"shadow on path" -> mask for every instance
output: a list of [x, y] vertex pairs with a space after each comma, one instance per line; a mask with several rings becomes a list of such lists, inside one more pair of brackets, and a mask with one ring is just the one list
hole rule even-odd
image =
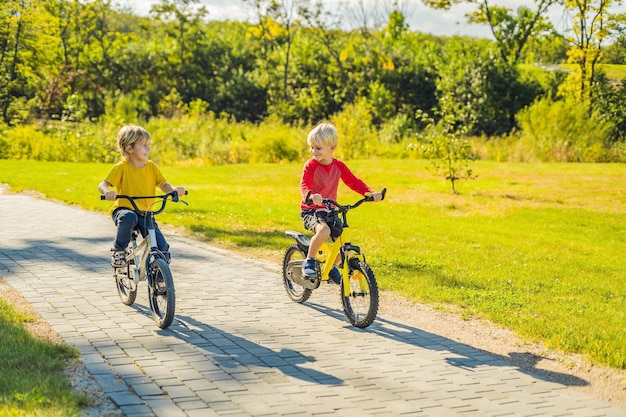
[[[91, 253], [85, 253], [76, 249], [76, 242], [80, 242], [80, 247], [86, 247], [101, 246], [107, 249], [107, 243], [112, 243], [112, 238], [106, 237], [87, 238], [83, 237], [65, 237], [52, 239], [23, 239], [21, 248], [0, 248], [0, 269], [9, 272], [3, 277], [8, 279], [10, 275], [17, 273], [10, 265], [25, 260], [34, 262], [39, 261], [48, 263], [55, 262], [66, 264], [71, 263], [72, 267], [80, 271], [92, 271], [99, 270], [105, 267], [110, 269], [110, 252], [104, 248], [101, 254], [95, 256]], [[180, 261], [187, 259], [200, 260], [205, 260], [209, 257], [192, 254], [185, 251], [176, 251], [173, 256]], [[3, 262], [3, 258], [7, 258], [11, 262]]]
[[[589, 382], [574, 375], [539, 369], [535, 366], [544, 358], [528, 352], [512, 352], [505, 356], [475, 348], [429, 332], [401, 323], [378, 317], [374, 323], [366, 329], [362, 329], [349, 325], [343, 311], [312, 303], [305, 303], [314, 309], [333, 318], [346, 322], [346, 328], [357, 333], [367, 332], [392, 340], [425, 349], [440, 351], [450, 351], [456, 356], [445, 359], [452, 366], [468, 370], [475, 369], [481, 366], [517, 366], [519, 371], [540, 380], [558, 383], [567, 386], [587, 386]], [[494, 359], [487, 361], [482, 358], [485, 354]]]
[[[168, 329], [159, 331], [162, 336], [170, 335], [192, 345], [214, 363], [228, 374], [240, 373], [255, 368], [266, 368], [278, 371], [285, 375], [305, 381], [325, 385], [334, 386], [341, 385], [343, 381], [331, 375], [312, 369], [301, 366], [316, 361], [315, 357], [303, 355], [291, 349], [272, 350], [242, 337], [224, 331], [216, 327], [205, 324], [185, 315], [176, 315], [173, 323]], [[151, 313], [148, 307], [137, 305], [131, 306], [139, 312], [151, 318]]]

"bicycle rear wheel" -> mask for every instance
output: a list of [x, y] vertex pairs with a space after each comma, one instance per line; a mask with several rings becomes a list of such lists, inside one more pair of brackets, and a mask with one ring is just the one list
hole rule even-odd
[[302, 251], [297, 244], [290, 244], [285, 252], [283, 262], [283, 283], [289, 297], [294, 301], [298, 303], [302, 303], [308, 300], [311, 295], [312, 291], [311, 289], [305, 288], [289, 279], [288, 275], [292, 268], [300, 268], [304, 259], [306, 259], [306, 253]]
[[[374, 274], [369, 266], [364, 262], [362, 262], [357, 259], [354, 259], [349, 262], [350, 268], [350, 277], [345, 277], [342, 281], [342, 303], [345, 314], [351, 324], [359, 328], [363, 328], [367, 327], [373, 323], [377, 315], [379, 298], [378, 287]], [[346, 296], [345, 286], [349, 285], [348, 295]]]
[[129, 264], [124, 268], [119, 268], [115, 269], [114, 274], [118, 294], [123, 304], [130, 306], [135, 302], [137, 295], [137, 286], [134, 280], [134, 270]]
[[156, 258], [151, 264], [150, 272], [151, 274], [151, 285], [148, 285], [148, 291], [149, 301], [153, 319], [159, 328], [164, 329], [168, 327], [173, 321], [175, 309], [175, 293], [172, 275], [169, 267], [166, 261], [160, 258]]

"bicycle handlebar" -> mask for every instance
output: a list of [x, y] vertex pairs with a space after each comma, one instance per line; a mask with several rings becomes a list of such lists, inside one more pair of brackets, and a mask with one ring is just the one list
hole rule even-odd
[[[189, 204], [186, 201], [179, 199], [178, 191], [174, 190], [162, 195], [150, 196], [131, 196], [120, 194], [116, 195], [116, 199], [126, 199], [130, 202], [133, 207], [135, 211], [141, 215], [145, 215], [148, 211], [144, 211], [139, 209], [136, 204], [134, 200], [139, 199], [160, 198], [162, 201], [161, 207], [155, 211], [150, 211], [151, 215], [155, 215], [160, 213], [164, 210], [167, 200], [170, 196], [173, 202], [181, 202], [187, 205]], [[101, 201], [106, 199], [104, 195], [101, 195], [100, 197]], [[189, 194], [187, 190], [185, 190], [185, 195]]]
[[[364, 202], [369, 202], [374, 201], [372, 195], [368, 196], [365, 196], [361, 199], [355, 203], [351, 205], [343, 205], [331, 199], [324, 198], [322, 201], [330, 209], [329, 205], [331, 204], [335, 206], [341, 212], [345, 212], [352, 209], [357, 207]], [[305, 198], [305, 204], [312, 204], [312, 200], [310, 198], [312, 191], [308, 191], [308, 192]], [[384, 200], [386, 193], [386, 187], [381, 190], [382, 197], [381, 201]]]

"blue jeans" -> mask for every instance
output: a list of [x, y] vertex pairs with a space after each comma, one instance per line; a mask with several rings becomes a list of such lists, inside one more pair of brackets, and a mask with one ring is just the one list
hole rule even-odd
[[[112, 214], [113, 220], [117, 227], [117, 235], [114, 243], [113, 250], [125, 250], [131, 239], [132, 229], [137, 228], [144, 238], [147, 234], [147, 228], [149, 220], [147, 217], [138, 215], [136, 212], [126, 208], [117, 208]], [[165, 253], [169, 252], [169, 245], [166, 241], [156, 222], [152, 219], [156, 235], [157, 247], [160, 251]]]

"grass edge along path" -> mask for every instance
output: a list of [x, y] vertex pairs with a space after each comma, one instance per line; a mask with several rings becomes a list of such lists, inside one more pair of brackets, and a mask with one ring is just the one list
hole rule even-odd
[[65, 344], [37, 337], [27, 328], [26, 324], [34, 322], [35, 318], [13, 306], [0, 295], [0, 367], [0, 417], [42, 416], [57, 417], [77, 417], [81, 415], [81, 408], [89, 405], [89, 398], [76, 392], [67, 379], [64, 371], [69, 363], [79, 358], [79, 351]]
[[[523, 338], [544, 343], [548, 348], [585, 355], [592, 362], [622, 369], [626, 367], [625, 305], [626, 301], [626, 269], [619, 250], [626, 245], [626, 185], [624, 164], [521, 164], [478, 161], [475, 165], [478, 180], [461, 184], [461, 195], [452, 195], [447, 185], [427, 171], [427, 161], [415, 160], [350, 161], [353, 171], [374, 188], [388, 187], [386, 202], [362, 205], [350, 218], [353, 234], [366, 253], [382, 289], [391, 290], [411, 300], [458, 311], [468, 317], [482, 317], [515, 331]], [[298, 184], [302, 164], [244, 164], [212, 167], [161, 167], [169, 181], [188, 187], [190, 206], [172, 205], [161, 218], [161, 223], [176, 226], [210, 243], [244, 248], [247, 252], [271, 254], [279, 264], [282, 251], [290, 241], [283, 235], [286, 229], [302, 230], [298, 215]], [[27, 161], [0, 161], [0, 172], [12, 172], [7, 180], [13, 191], [36, 190], [51, 198], [105, 213], [110, 206], [99, 201], [95, 187], [110, 167], [100, 164], [76, 164]], [[340, 188], [340, 202], [349, 203], [357, 196]]]

